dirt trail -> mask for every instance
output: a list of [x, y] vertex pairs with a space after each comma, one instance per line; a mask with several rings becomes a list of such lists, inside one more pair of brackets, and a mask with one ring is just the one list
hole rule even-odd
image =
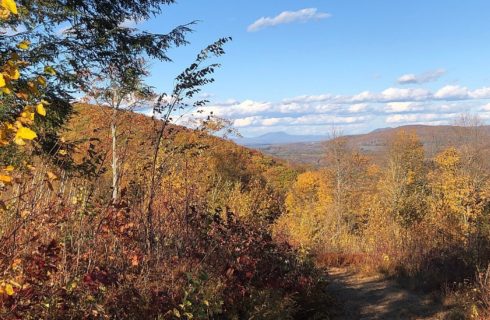
[[435, 301], [433, 296], [423, 294], [410, 291], [402, 288], [394, 281], [387, 279], [381, 275], [367, 276], [351, 272], [344, 268], [331, 268], [329, 271], [331, 282], [328, 287], [329, 292], [340, 302], [344, 312], [333, 319], [428, 319], [444, 319], [445, 309], [440, 302]]

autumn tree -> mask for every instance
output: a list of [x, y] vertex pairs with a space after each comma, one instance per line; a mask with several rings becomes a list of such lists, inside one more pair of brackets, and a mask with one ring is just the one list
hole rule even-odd
[[408, 226], [422, 218], [425, 213], [425, 206], [426, 184], [425, 153], [424, 148], [418, 137], [415, 133], [399, 130], [388, 144], [388, 161], [386, 171], [383, 178], [380, 182], [380, 186], [386, 196], [387, 208], [396, 219], [403, 225]]
[[461, 160], [461, 164], [464, 168], [465, 172], [470, 175], [473, 180], [481, 186], [488, 178], [488, 170], [490, 169], [485, 160], [490, 156], [488, 149], [488, 134], [484, 126], [484, 121], [476, 114], [472, 114], [466, 113], [459, 116], [454, 120], [452, 130], [455, 135], [455, 139], [454, 143], [459, 146]]
[[285, 201], [286, 213], [279, 217], [275, 225], [275, 233], [277, 238], [287, 242], [300, 249], [303, 254], [307, 254], [319, 249], [324, 245], [323, 239], [330, 236], [332, 226], [328, 224], [328, 207], [332, 204], [333, 198], [325, 177], [321, 172], [306, 172], [299, 175], [287, 195]]
[[156, 95], [151, 87], [145, 84], [144, 77], [148, 75], [144, 60], [140, 58], [138, 67], [134, 69], [128, 66], [109, 66], [103, 74], [96, 77], [94, 84], [87, 88], [86, 96], [83, 98], [88, 102], [92, 101], [99, 105], [109, 107], [111, 111], [111, 116], [110, 131], [112, 143], [112, 198], [113, 202], [117, 202], [119, 195], [121, 173], [120, 166], [122, 161], [118, 154], [121, 147], [118, 140], [121, 135], [125, 135], [126, 140], [129, 138], [129, 132], [118, 132], [119, 115], [121, 110], [130, 111], [151, 107]]
[[448, 148], [437, 155], [434, 160], [436, 167], [429, 175], [430, 180], [431, 194], [430, 201], [432, 214], [431, 219], [432, 224], [438, 227], [441, 232], [442, 238], [439, 240], [449, 242], [454, 241], [468, 244], [471, 236], [477, 232], [478, 223], [486, 209], [488, 202], [485, 188], [475, 181], [465, 169], [461, 153], [454, 148]]
[[344, 225], [353, 232], [360, 228], [363, 218], [361, 206], [363, 196], [368, 194], [370, 189], [372, 190], [374, 186], [373, 179], [369, 176], [368, 172], [371, 166], [369, 159], [358, 151], [348, 146], [347, 139], [334, 131], [332, 134], [332, 139], [325, 143], [325, 173], [333, 195], [333, 203], [330, 211], [336, 218], [338, 227]]
[[195, 99], [196, 95], [201, 92], [202, 87], [210, 83], [214, 82], [213, 74], [221, 64], [210, 62], [210, 59], [222, 56], [225, 52], [223, 46], [232, 39], [229, 37], [219, 39], [200, 51], [193, 62], [178, 75], [175, 79], [175, 84], [172, 90], [169, 94], [165, 93], [160, 94], [152, 106], [153, 119], [158, 119], [155, 128], [155, 134], [153, 138], [153, 148], [151, 158], [151, 164], [149, 170], [149, 194], [146, 208], [147, 238], [147, 247], [150, 252], [154, 244], [154, 221], [153, 223], [154, 210], [153, 206], [155, 198], [159, 190], [159, 179], [165, 172], [162, 168], [160, 155], [162, 148], [162, 143], [165, 139], [166, 130], [177, 112], [183, 112], [202, 107], [209, 101], [203, 99]]

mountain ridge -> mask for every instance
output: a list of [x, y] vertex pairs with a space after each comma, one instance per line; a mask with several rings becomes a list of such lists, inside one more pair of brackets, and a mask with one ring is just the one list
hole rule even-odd
[[[382, 128], [374, 130], [368, 133], [342, 136], [347, 140], [347, 146], [351, 148], [358, 149], [361, 153], [366, 154], [374, 158], [378, 158], [384, 152], [389, 141], [397, 131], [403, 130], [407, 131], [414, 132], [418, 135], [425, 148], [427, 156], [431, 157], [438, 152], [446, 147], [453, 146], [458, 147], [466, 143], [468, 138], [466, 130], [470, 130], [472, 128], [447, 125], [431, 126], [433, 125], [406, 125], [392, 128]], [[273, 144], [258, 146], [252, 146], [267, 154], [293, 162], [298, 163], [314, 165], [320, 165], [325, 152], [325, 145], [328, 141], [314, 141], [310, 142], [301, 142], [285, 144]], [[479, 132], [483, 135], [490, 136], [490, 125], [484, 125], [479, 127]], [[490, 143], [484, 143], [484, 148], [490, 148]]]

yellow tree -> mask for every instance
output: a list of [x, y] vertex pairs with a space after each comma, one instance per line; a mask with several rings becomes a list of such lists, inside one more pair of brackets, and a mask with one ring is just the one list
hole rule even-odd
[[286, 213], [278, 219], [274, 228], [275, 234], [279, 239], [286, 241], [298, 248], [304, 253], [308, 253], [317, 248], [322, 242], [322, 240], [328, 232], [327, 219], [327, 208], [332, 202], [333, 198], [324, 175], [318, 172], [307, 172], [300, 174], [288, 193], [285, 201]]
[[384, 194], [386, 205], [389, 212], [404, 226], [408, 226], [421, 219], [425, 213], [426, 177], [426, 171], [424, 162], [425, 158], [425, 152], [423, 146], [415, 132], [407, 132], [400, 129], [388, 144], [388, 159], [387, 168], [384, 177], [380, 183], [380, 188]]
[[454, 148], [448, 148], [436, 156], [434, 160], [436, 167], [429, 175], [431, 191], [430, 203], [431, 211], [431, 223], [438, 228], [443, 242], [454, 241], [467, 244], [471, 236], [476, 230], [476, 223], [485, 209], [486, 202], [485, 190], [481, 189], [468, 172], [466, 172], [462, 159], [462, 155]]

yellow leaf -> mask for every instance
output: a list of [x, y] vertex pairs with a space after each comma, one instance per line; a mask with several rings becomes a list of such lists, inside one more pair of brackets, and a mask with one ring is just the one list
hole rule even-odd
[[6, 183], [11, 183], [12, 179], [12, 177], [5, 175], [0, 175], [0, 181]]
[[46, 111], [42, 103], [39, 103], [36, 107], [36, 109], [37, 113], [41, 115], [42, 116], [46, 116]]
[[15, 293], [14, 292], [13, 288], [11, 284], [6, 284], [5, 289], [5, 293], [6, 291], [7, 295], [11, 296]]
[[9, 95], [7, 94], [11, 94], [11, 90], [8, 88], [6, 87], [2, 87], [4, 88], [0, 88], [0, 91], [3, 92], [3, 93]]
[[20, 138], [21, 139], [28, 140], [32, 140], [37, 137], [37, 134], [33, 131], [30, 129], [26, 127], [20, 127], [17, 132], [16, 135], [16, 139]]
[[22, 123], [28, 123], [30, 124], [34, 120], [35, 114], [27, 109], [25, 109], [27, 110], [21, 113], [19, 118], [17, 119]]
[[14, 143], [18, 145], [23, 146], [26, 144], [21, 138], [15, 137], [14, 139]]
[[19, 79], [20, 75], [20, 73], [18, 69], [16, 69], [10, 74], [10, 78], [13, 80], [15, 80]]
[[44, 69], [45, 73], [55, 76], [53, 75], [56, 75], [56, 73], [55, 69], [49, 66], [46, 66]]
[[[10, 12], [10, 11], [2, 7], [0, 7], [0, 20], [4, 20], [8, 19], [11, 13]], [[1, 287], [0, 289], [1, 290]], [[1, 294], [1, 291], [0, 292]]]
[[38, 83], [43, 86], [45, 87], [47, 83], [45, 78], [41, 76], [40, 75], [37, 79]]
[[27, 50], [29, 48], [30, 44], [30, 42], [26, 40], [25, 40], [21, 42], [16, 46], [19, 48], [23, 50]]
[[66, 150], [62, 149], [61, 149], [57, 152], [61, 155], [66, 155], [67, 154]]
[[9, 171], [10, 172], [14, 170], [14, 167], [11, 165], [7, 166], [5, 169], [5, 171]]
[[14, 0], [1, 0], [1, 6], [10, 11], [11, 13], [16, 14], [18, 13], [16, 4]]
[[49, 171], [48, 170], [47, 175], [49, 180], [57, 180], [58, 178], [55, 174]]
[[3, 74], [0, 73], [0, 87], [5, 87], [6, 84]]
[[28, 217], [30, 212], [26, 210], [24, 210], [20, 212], [20, 214], [21, 218], [26, 219]]

